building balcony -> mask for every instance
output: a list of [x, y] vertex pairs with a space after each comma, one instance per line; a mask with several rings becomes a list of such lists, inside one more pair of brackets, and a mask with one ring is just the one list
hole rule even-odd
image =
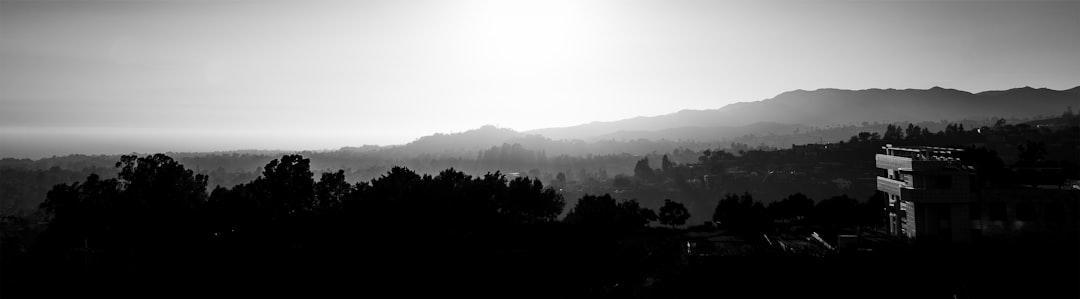
[[900, 187], [900, 195], [903, 200], [919, 203], [961, 203], [972, 202], [975, 198], [975, 194], [965, 190], [947, 189], [918, 189], [907, 187]]
[[880, 154], [876, 154], [875, 157], [876, 167], [882, 169], [890, 169], [894, 170], [899, 169], [910, 169], [912, 160], [911, 158], [896, 156]]
[[906, 185], [903, 181], [897, 180], [892, 179], [884, 177], [877, 177], [877, 190], [890, 194], [899, 195], [901, 194], [901, 189]]
[[975, 199], [975, 194], [962, 189], [929, 189], [915, 188], [903, 181], [882, 177], [877, 177], [877, 190], [891, 194], [900, 196], [903, 200], [915, 202], [936, 203], [957, 203], [970, 202]]
[[882, 169], [887, 169], [911, 171], [923, 172], [934, 171], [941, 171], [948, 165], [948, 161], [932, 160], [916, 160], [911, 158], [881, 154], [876, 154], [875, 159], [876, 167]]

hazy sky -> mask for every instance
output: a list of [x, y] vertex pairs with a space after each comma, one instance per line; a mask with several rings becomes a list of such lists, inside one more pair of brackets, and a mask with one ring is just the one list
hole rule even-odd
[[941, 86], [976, 92], [1026, 86], [1066, 89], [1080, 84], [1080, 1], [525, 1], [89, 1], [0, 1], [0, 157], [38, 157], [56, 154], [251, 149], [322, 149], [365, 144], [399, 144], [436, 132], [458, 132], [489, 124], [523, 130], [669, 113], [684, 109], [718, 108], [733, 102], [761, 100], [792, 89], [926, 88]]

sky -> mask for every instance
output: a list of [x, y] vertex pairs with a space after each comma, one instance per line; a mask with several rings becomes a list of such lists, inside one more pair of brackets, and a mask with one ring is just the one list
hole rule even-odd
[[193, 0], [99, 1], [0, 1], [0, 157], [38, 158], [54, 155], [252, 149], [318, 150], [369, 144], [404, 144], [426, 134], [460, 132], [486, 125], [526, 130], [672, 113], [684, 109], [715, 109], [734, 102], [763, 100], [789, 90], [946, 87], [975, 92], [1027, 86], [1066, 89], [1080, 85], [1080, 1], [561, 1], [454, 1], [215, 1]]

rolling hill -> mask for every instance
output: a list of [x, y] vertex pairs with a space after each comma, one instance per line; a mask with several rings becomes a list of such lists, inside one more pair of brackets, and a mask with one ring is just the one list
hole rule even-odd
[[[641, 117], [609, 122], [596, 122], [568, 127], [537, 129], [523, 133], [538, 134], [554, 139], [580, 139], [607, 138], [615, 136], [701, 136], [700, 131], [729, 131], [734, 128], [758, 124], [765, 129], [779, 125], [793, 125], [788, 130], [801, 126], [824, 126], [873, 122], [915, 122], [990, 118], [994, 117], [1021, 118], [1061, 114], [1069, 105], [1080, 105], [1080, 87], [1065, 90], [1025, 87], [1006, 90], [975, 93], [938, 87], [928, 89], [876, 89], [858, 90], [820, 89], [811, 91], [799, 90], [786, 92], [766, 100], [731, 104], [718, 109], [702, 110], [683, 110], [675, 113], [650, 117]], [[761, 134], [770, 131], [737, 130], [743, 132]], [[761, 123], [774, 123], [763, 127]], [[649, 135], [641, 132], [656, 132]]]

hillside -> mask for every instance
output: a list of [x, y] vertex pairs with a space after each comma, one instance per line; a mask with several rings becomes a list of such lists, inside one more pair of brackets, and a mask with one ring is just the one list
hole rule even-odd
[[[650, 117], [641, 117], [609, 122], [594, 122], [577, 126], [541, 129], [523, 132], [529, 134], [538, 134], [554, 139], [586, 139], [603, 136], [626, 134], [621, 132], [656, 132], [680, 128], [715, 128], [744, 126], [764, 122], [808, 126], [827, 126], [870, 122], [915, 122], [989, 118], [993, 117], [1022, 118], [1060, 114], [1066, 107], [1080, 103], [1080, 87], [1064, 90], [1025, 87], [1006, 90], [975, 93], [938, 87], [928, 89], [876, 89], [858, 90], [820, 89], [811, 91], [799, 90], [782, 93], [773, 98], [760, 101], [731, 104], [718, 109], [704, 110], [685, 110], [670, 114]], [[764, 131], [748, 133], [768, 133]], [[700, 135], [693, 133], [678, 134]], [[700, 129], [685, 129], [691, 131]]]

